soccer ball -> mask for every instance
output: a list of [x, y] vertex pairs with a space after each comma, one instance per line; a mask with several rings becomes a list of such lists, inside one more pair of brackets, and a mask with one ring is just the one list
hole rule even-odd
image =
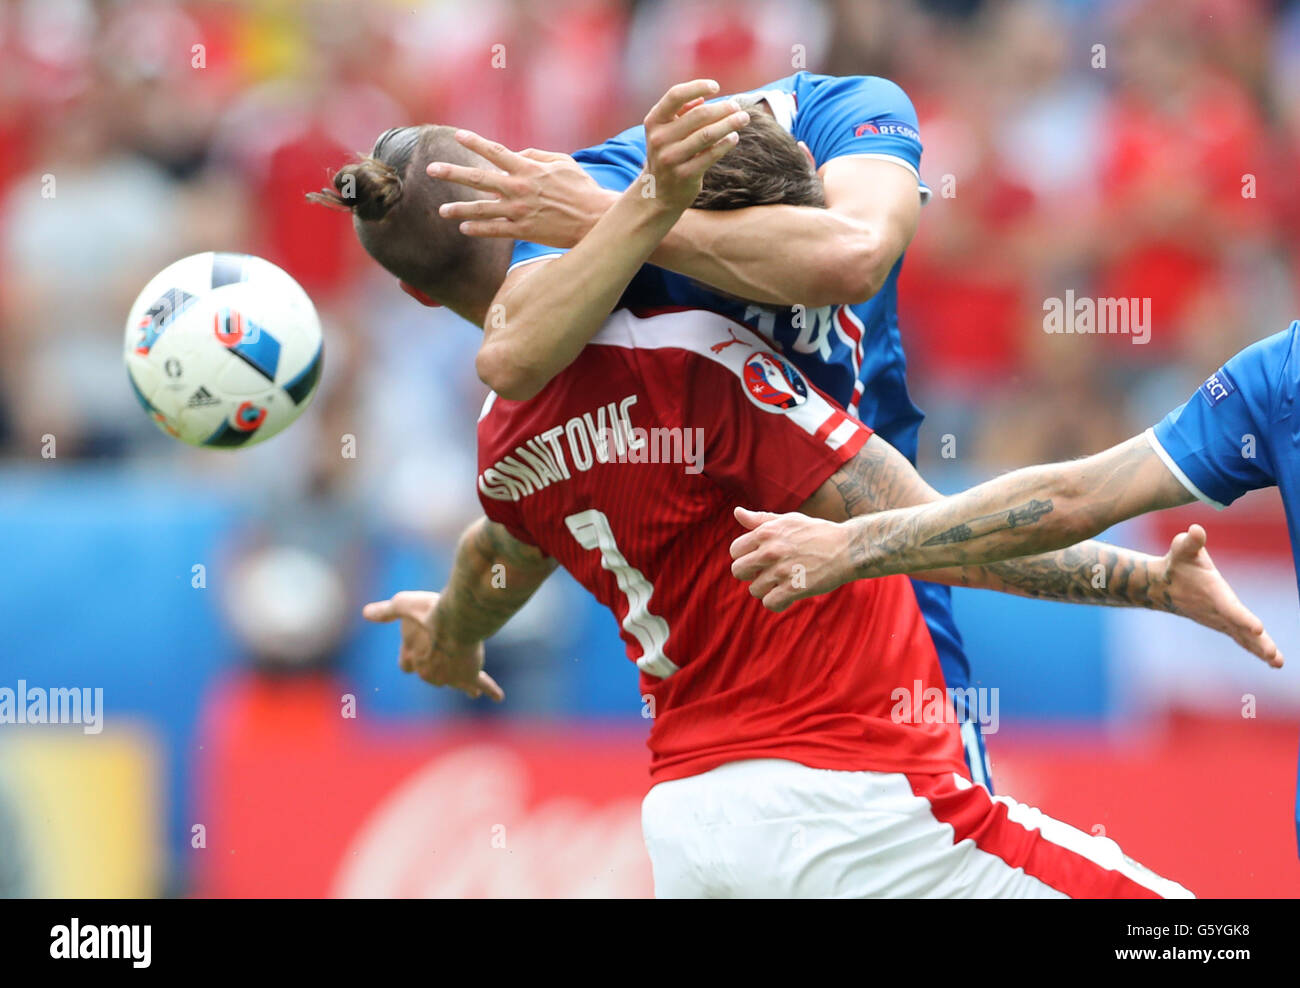
[[322, 372], [323, 342], [319, 318], [307, 294], [291, 276], [266, 260], [248, 254], [209, 252], [190, 256], [171, 264], [149, 282], [132, 306], [125, 327], [125, 363], [134, 393], [156, 424], [168, 434], [193, 446], [229, 448], [253, 445], [281, 432], [308, 407]]

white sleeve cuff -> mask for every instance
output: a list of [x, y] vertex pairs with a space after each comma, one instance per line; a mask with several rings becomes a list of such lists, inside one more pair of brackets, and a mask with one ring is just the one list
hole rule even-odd
[[830, 160], [835, 160], [851, 158], [862, 158], [892, 162], [909, 171], [917, 180], [921, 201], [923, 205], [928, 202], [932, 194], [930, 188], [921, 180], [918, 170], [908, 161], [898, 156], [881, 152], [861, 152], [838, 155]]
[[1191, 480], [1178, 465], [1160, 443], [1152, 428], [1148, 428], [1144, 434], [1148, 442], [1164, 464], [1189, 493], [1202, 502], [1218, 510], [1223, 510], [1226, 506], [1203, 493]]

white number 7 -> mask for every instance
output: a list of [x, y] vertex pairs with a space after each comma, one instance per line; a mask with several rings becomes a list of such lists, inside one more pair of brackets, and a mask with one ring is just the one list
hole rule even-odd
[[607, 516], [597, 509], [589, 509], [566, 517], [565, 521], [572, 535], [584, 549], [599, 550], [603, 568], [614, 574], [620, 591], [628, 598], [628, 611], [621, 625], [624, 631], [633, 636], [643, 650], [636, 664], [645, 672], [663, 679], [679, 669], [666, 655], [664, 650], [670, 632], [666, 620], [648, 611], [654, 587], [639, 569], [629, 564], [618, 547]]

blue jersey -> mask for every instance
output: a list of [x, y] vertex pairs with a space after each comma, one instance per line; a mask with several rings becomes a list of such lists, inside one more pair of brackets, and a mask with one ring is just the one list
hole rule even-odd
[[[1194, 496], [1219, 510], [1248, 491], [1277, 485], [1283, 501], [1294, 560], [1300, 574], [1300, 455], [1296, 454], [1300, 439], [1300, 319], [1283, 331], [1243, 349], [1199, 387], [1193, 396], [1146, 433], [1149, 441], [1166, 466]], [[1296, 810], [1297, 838], [1300, 842], [1300, 781], [1299, 777]]]
[[[711, 310], [746, 324], [767, 338], [819, 387], [914, 462], [922, 413], [910, 399], [905, 380], [906, 363], [897, 322], [897, 280], [902, 261], [900, 256], [878, 293], [864, 303], [811, 309], [752, 304], [719, 294], [686, 277], [649, 264], [643, 267], [630, 283], [619, 304], [635, 310], [676, 306]], [[921, 146], [916, 115], [908, 97], [898, 85], [879, 77], [835, 77], [801, 72], [746, 94], [764, 99], [779, 124], [808, 147], [818, 168], [837, 157], [858, 156], [892, 161], [915, 174], [922, 202], [931, 194], [919, 176]], [[573, 157], [603, 188], [621, 192], [636, 180], [645, 166], [645, 129], [638, 125], [601, 144], [576, 152]], [[913, 583], [936, 648], [947, 685], [958, 690], [970, 685], [969, 668], [952, 615], [949, 588], [921, 581]], [[963, 725], [973, 779], [987, 783], [987, 765], [974, 723]], [[517, 241], [512, 258], [512, 268], [562, 253], [563, 249]]]
[[[865, 303], [812, 309], [753, 305], [719, 294], [679, 274], [648, 264], [634, 277], [621, 301], [628, 308], [688, 307], [713, 310], [749, 325], [780, 348], [814, 383], [914, 460], [917, 432], [922, 415], [909, 398], [905, 382], [905, 360], [897, 325], [897, 280], [901, 257], [878, 293]], [[891, 81], [874, 77], [830, 77], [802, 72], [747, 94], [765, 99], [776, 118], [796, 139], [806, 143], [818, 168], [836, 157], [861, 156], [892, 160], [916, 175], [921, 197], [930, 195], [919, 176], [921, 148], [915, 113], [905, 93]], [[622, 192], [640, 175], [645, 163], [645, 129], [638, 125], [601, 144], [574, 153], [575, 160], [604, 188]], [[517, 241], [511, 267], [563, 253], [562, 249]]]

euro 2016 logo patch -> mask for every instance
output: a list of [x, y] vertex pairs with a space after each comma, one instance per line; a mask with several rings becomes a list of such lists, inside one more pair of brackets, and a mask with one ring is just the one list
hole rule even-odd
[[799, 372], [787, 361], [771, 352], [759, 352], [747, 357], [743, 369], [743, 378], [746, 389], [752, 400], [761, 407], [772, 412], [787, 410], [802, 404], [807, 400], [808, 388]]
[[1220, 402], [1235, 392], [1236, 388], [1225, 369], [1221, 369], [1205, 381], [1199, 389], [1202, 395], [1210, 407], [1214, 408]]

